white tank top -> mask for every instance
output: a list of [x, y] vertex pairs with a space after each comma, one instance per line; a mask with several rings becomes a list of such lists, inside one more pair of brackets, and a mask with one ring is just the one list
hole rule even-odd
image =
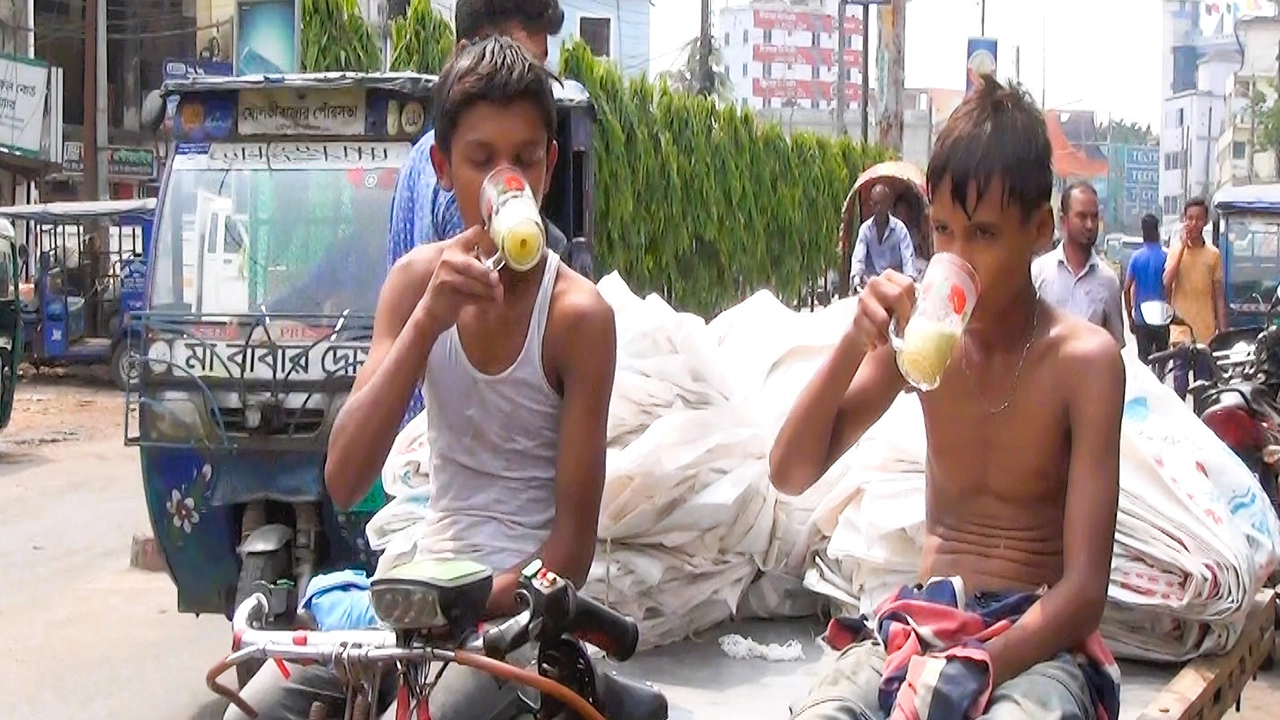
[[463, 558], [485, 564], [496, 572], [506, 570], [534, 554], [547, 538], [555, 512], [555, 486], [561, 399], [546, 380], [542, 349], [551, 297], [561, 260], [553, 251], [548, 253], [523, 348], [512, 366], [497, 375], [484, 375], [474, 367], [465, 354], [456, 325], [438, 338], [430, 353], [423, 385], [427, 402], [431, 489], [429, 512], [417, 549], [417, 557]]

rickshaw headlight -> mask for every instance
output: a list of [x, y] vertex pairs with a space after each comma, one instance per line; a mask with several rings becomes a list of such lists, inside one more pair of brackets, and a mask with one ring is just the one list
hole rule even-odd
[[168, 372], [170, 364], [172, 361], [172, 350], [168, 342], [158, 340], [151, 343], [147, 348], [146, 357], [151, 372], [157, 374]]
[[148, 398], [143, 400], [142, 429], [145, 437], [159, 441], [193, 443], [202, 444], [207, 443], [211, 435], [208, 414], [205, 404], [198, 395], [182, 392], [164, 392], [153, 398]]

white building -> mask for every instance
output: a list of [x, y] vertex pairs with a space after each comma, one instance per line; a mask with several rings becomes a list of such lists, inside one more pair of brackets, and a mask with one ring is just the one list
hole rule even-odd
[[1208, 36], [1202, 33], [1199, 25], [1203, 2], [1165, 2], [1164, 25], [1165, 53], [1162, 81], [1165, 92], [1160, 129], [1161, 157], [1159, 192], [1164, 224], [1173, 225], [1179, 221], [1185, 203], [1190, 197], [1210, 196], [1220, 183], [1219, 137], [1230, 125], [1227, 92], [1233, 74], [1240, 65], [1240, 53], [1234, 33], [1222, 32]]
[[1278, 75], [1277, 50], [1280, 45], [1280, 19], [1267, 16], [1240, 20], [1237, 31], [1244, 54], [1222, 85], [1231, 92], [1229, 100], [1229, 124], [1216, 144], [1216, 157], [1219, 168], [1217, 186], [1273, 182], [1280, 180], [1277, 170], [1276, 149], [1263, 147], [1259, 140], [1257, 127], [1253, 116], [1251, 99], [1256, 93], [1266, 104], [1276, 101], [1275, 87]]
[[1215, 185], [1217, 139], [1225, 126], [1223, 96], [1209, 91], [1189, 90], [1165, 99], [1160, 132], [1161, 163], [1159, 187], [1164, 223], [1177, 223], [1181, 215], [1183, 206], [1188, 198], [1211, 195]]
[[[766, 2], [723, 8], [719, 17], [723, 59], [737, 99], [743, 106], [759, 109], [833, 110], [836, 104], [838, 59], [836, 52], [838, 38], [835, 3], [816, 0], [810, 4]], [[860, 116], [863, 23], [856, 8], [844, 19], [847, 119], [854, 128]]]

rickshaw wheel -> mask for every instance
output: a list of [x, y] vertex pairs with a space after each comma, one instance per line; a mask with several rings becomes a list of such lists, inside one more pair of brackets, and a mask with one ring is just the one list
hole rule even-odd
[[[281, 579], [289, 577], [290, 556], [286, 547], [275, 551], [256, 553], [249, 553], [243, 556], [237, 586], [235, 608], [258, 590], [254, 587], [261, 582], [271, 586]], [[236, 673], [239, 686], [242, 690], [264, 664], [264, 660], [252, 659], [236, 665]]]
[[141, 362], [131, 362], [127, 341], [120, 340], [116, 344], [111, 355], [109, 371], [112, 381], [121, 391], [128, 392], [131, 384], [138, 382], [141, 376]]

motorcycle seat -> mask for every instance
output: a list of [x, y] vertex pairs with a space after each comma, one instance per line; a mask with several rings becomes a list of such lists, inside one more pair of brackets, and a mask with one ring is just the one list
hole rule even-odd
[[1236, 407], [1247, 407], [1257, 409], [1276, 406], [1276, 399], [1272, 397], [1265, 386], [1250, 382], [1237, 382], [1225, 387], [1217, 388], [1207, 394], [1205, 400], [1215, 400], [1214, 405], [1224, 405]]
[[661, 692], [649, 686], [624, 679], [602, 668], [598, 668], [596, 674], [596, 690], [601, 714], [610, 720], [667, 720], [669, 711], [667, 699]]

